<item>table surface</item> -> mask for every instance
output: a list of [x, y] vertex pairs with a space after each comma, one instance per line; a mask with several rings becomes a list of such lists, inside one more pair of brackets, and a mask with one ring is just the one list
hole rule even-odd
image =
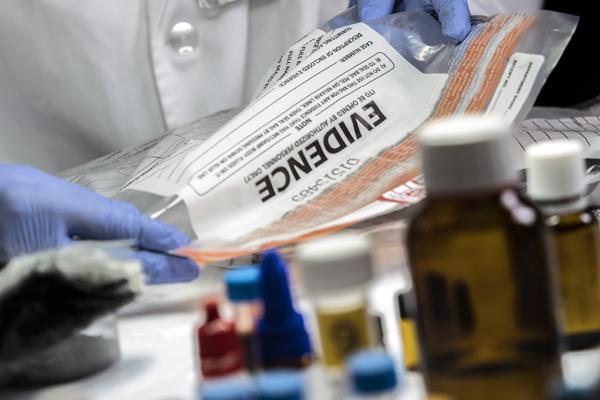
[[[189, 285], [156, 289], [140, 304], [127, 310], [120, 316], [118, 326], [122, 357], [118, 362], [103, 372], [75, 382], [37, 390], [0, 390], [0, 400], [195, 400], [198, 382], [194, 357], [195, 351], [193, 331], [201, 316], [196, 307], [198, 299], [207, 290]], [[394, 306], [394, 293], [406, 288], [406, 280], [402, 273], [384, 275], [376, 281], [372, 289], [371, 308], [384, 316], [384, 329], [387, 349], [398, 362], [401, 355], [401, 345]], [[600, 351], [567, 354], [563, 356], [563, 372], [569, 386], [585, 386], [595, 381], [600, 367]], [[310, 386], [308, 399], [339, 399], [340, 395], [331, 395], [330, 388], [324, 384], [323, 372], [318, 365], [305, 372]], [[401, 372], [404, 382], [400, 400], [414, 400], [424, 398], [422, 381], [418, 374]], [[219, 280], [217, 275], [210, 278], [205, 275], [202, 282], [213, 289]], [[306, 309], [306, 302], [300, 302], [300, 309]], [[306, 320], [310, 331], [310, 319]]]
[[[157, 291], [153, 295], [154, 300], [153, 309], [161, 312], [139, 312], [144, 310], [134, 310], [119, 318], [118, 328], [122, 355], [121, 360], [103, 372], [76, 382], [38, 390], [0, 391], [0, 400], [118, 400], [122, 399], [159, 400], [188, 400], [195, 399], [197, 383], [194, 355], [193, 330], [201, 316], [189, 303], [185, 306], [186, 297], [182, 289], [170, 287]], [[400, 344], [393, 302], [395, 292], [407, 284], [402, 274], [391, 274], [375, 282], [372, 308], [380, 313], [391, 317], [385, 318], [386, 339], [389, 344], [389, 351], [399, 357]], [[421, 399], [420, 377], [411, 375], [406, 377], [406, 383], [402, 399]], [[307, 373], [312, 386], [315, 376], [321, 376], [318, 366]], [[217, 279], [204, 276], [204, 284], [214, 285]], [[179, 305], [168, 307], [169, 300], [178, 299]], [[187, 295], [187, 297], [198, 297], [202, 290]], [[322, 394], [324, 389], [320, 387], [318, 399], [326, 399]], [[305, 304], [299, 306], [304, 309]], [[198, 300], [194, 299], [192, 305]]]

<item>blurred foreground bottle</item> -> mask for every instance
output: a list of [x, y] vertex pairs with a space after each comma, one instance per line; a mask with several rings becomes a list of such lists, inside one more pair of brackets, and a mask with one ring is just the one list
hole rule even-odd
[[553, 243], [556, 250], [560, 300], [559, 305], [563, 322], [561, 330], [568, 350], [582, 350], [598, 347], [600, 342], [600, 234], [597, 221], [588, 208], [585, 192], [583, 151], [580, 143], [563, 140], [538, 144], [527, 148], [528, 184], [528, 195], [539, 205], [546, 217], [546, 221], [551, 230]]
[[244, 363], [248, 372], [253, 373], [259, 370], [261, 366], [259, 340], [256, 330], [256, 324], [261, 313], [260, 274], [260, 270], [255, 266], [245, 266], [228, 271], [225, 275], [225, 280], [227, 291], [227, 296], [232, 305], [234, 316], [235, 329], [243, 351]]
[[258, 376], [256, 380], [256, 388], [258, 400], [302, 400], [306, 399], [304, 383], [302, 376], [297, 372], [290, 370], [274, 370]]
[[573, 389], [569, 388], [564, 385], [557, 385], [553, 388], [551, 397], [549, 397], [553, 400], [596, 400], [600, 399], [600, 386], [593, 386], [588, 388], [582, 389], [584, 388]]
[[420, 360], [418, 344], [418, 337], [416, 325], [416, 318], [417, 314], [414, 302], [414, 293], [412, 291], [397, 293], [396, 298], [398, 309], [398, 314], [399, 330], [402, 342], [402, 348], [403, 360], [405, 369], [413, 371], [418, 371]]
[[401, 398], [397, 373], [393, 360], [388, 354], [383, 351], [375, 349], [371, 349], [357, 353], [350, 357], [347, 363], [346, 367], [351, 388], [348, 400], [392, 400]]
[[428, 392], [459, 400], [529, 400], [546, 398], [551, 382], [561, 374], [555, 320], [553, 312], [553, 277], [547, 243], [547, 232], [542, 216], [532, 204], [521, 198], [516, 189], [517, 175], [512, 153], [510, 128], [501, 121], [480, 117], [465, 117], [436, 122], [424, 128], [419, 138], [423, 170], [428, 196], [421, 210], [410, 224], [408, 236], [409, 263], [417, 302], [417, 317], [424, 377]]
[[242, 350], [236, 335], [233, 322], [221, 318], [220, 315], [218, 305], [215, 301], [209, 301], [204, 304], [206, 317], [204, 323], [197, 328], [197, 345], [198, 349], [200, 373], [203, 378], [203, 382], [213, 379], [219, 379], [228, 378], [239, 375], [243, 372], [243, 361]]
[[369, 348], [373, 343], [371, 326], [367, 302], [367, 286], [372, 277], [371, 243], [369, 239], [363, 236], [346, 233], [335, 235], [304, 243], [298, 247], [297, 259], [300, 266], [305, 287], [315, 311], [318, 335], [323, 363], [331, 372], [342, 368], [346, 359], [351, 353]]
[[256, 394], [252, 384], [249, 380], [237, 378], [233, 378], [229, 379], [224, 379], [202, 385], [198, 393], [198, 400], [256, 400]]
[[269, 250], [262, 255], [260, 278], [260, 290], [263, 301], [263, 315], [259, 320], [257, 328], [263, 368], [267, 370], [284, 368], [301, 369], [308, 367], [313, 361], [312, 347], [308, 333], [306, 329], [303, 316], [295, 308], [289, 284], [286, 265], [277, 251]]

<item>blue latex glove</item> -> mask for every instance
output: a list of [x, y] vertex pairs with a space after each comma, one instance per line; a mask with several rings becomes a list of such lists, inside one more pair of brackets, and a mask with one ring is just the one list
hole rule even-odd
[[456, 42], [462, 41], [467, 36], [471, 29], [469, 8], [466, 0], [350, 0], [350, 6], [357, 6], [360, 20], [365, 21], [382, 17], [390, 14], [394, 12], [424, 10], [435, 10], [441, 22], [444, 35], [452, 39]]
[[148, 283], [179, 282], [193, 280], [198, 274], [198, 268], [191, 260], [154, 253], [168, 251], [186, 244], [190, 240], [185, 234], [171, 227], [143, 216], [133, 205], [105, 198], [87, 189], [44, 173], [32, 167], [8, 164], [0, 164], [0, 265], [19, 255], [65, 245], [71, 242], [72, 238], [103, 240], [120, 239], [136, 239], [141, 250], [134, 254], [142, 263]]

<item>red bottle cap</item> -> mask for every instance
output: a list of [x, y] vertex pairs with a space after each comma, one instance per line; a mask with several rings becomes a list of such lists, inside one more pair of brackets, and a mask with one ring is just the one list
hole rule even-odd
[[207, 378], [219, 377], [240, 371], [243, 367], [242, 351], [235, 330], [234, 323], [220, 318], [218, 307], [217, 303], [211, 301], [205, 304], [206, 320], [203, 325], [199, 327], [197, 332], [199, 348], [200, 363], [202, 375]]

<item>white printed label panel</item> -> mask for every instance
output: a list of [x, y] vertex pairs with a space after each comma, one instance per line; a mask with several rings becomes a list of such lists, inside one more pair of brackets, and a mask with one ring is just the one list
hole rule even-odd
[[[379, 154], [399, 143], [429, 117], [444, 86], [447, 74], [423, 74], [405, 60], [378, 34], [365, 25], [360, 24], [334, 31], [318, 50], [305, 59], [297, 68], [220, 130], [195, 152], [196, 159], [187, 166], [194, 176], [181, 194], [188, 206], [195, 229], [201, 241], [219, 238], [230, 241], [277, 220], [300, 206], [321, 207], [314, 200], [352, 175], [359, 175], [363, 166]], [[319, 211], [323, 219], [333, 220], [356, 210], [340, 208]], [[364, 200], [378, 190], [386, 190], [364, 177], [369, 190]], [[307, 220], [295, 226], [299, 230], [314, 226], [316, 222]], [[399, 171], [403, 165], [394, 165]]]
[[500, 81], [500, 83], [488, 107], [487, 114], [492, 114], [497, 115], [511, 122], [515, 119], [521, 110], [532, 89], [538, 74], [544, 62], [544, 56], [534, 54], [518, 53], [514, 53], [510, 58]]

